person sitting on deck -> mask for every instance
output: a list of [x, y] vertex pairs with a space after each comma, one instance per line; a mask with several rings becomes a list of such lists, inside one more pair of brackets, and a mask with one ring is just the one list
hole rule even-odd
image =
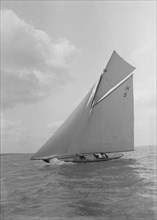
[[83, 155], [80, 155], [80, 159], [83, 160], [81, 159], [85, 159], [87, 158]]
[[101, 153], [102, 158], [108, 158], [108, 155], [105, 153]]
[[104, 155], [107, 157], [105, 158], [109, 158], [107, 154], [105, 152]]
[[97, 159], [98, 159], [98, 155], [95, 153], [92, 155]]
[[95, 158], [97, 159], [101, 159], [102, 157], [103, 156], [99, 153], [94, 153]]

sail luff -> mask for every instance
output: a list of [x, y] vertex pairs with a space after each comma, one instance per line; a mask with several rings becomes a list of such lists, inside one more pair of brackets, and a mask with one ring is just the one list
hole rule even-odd
[[106, 69], [109, 64], [112, 57], [115, 52], [115, 50], [114, 50], [105, 68], [103, 71], [103, 72], [100, 76], [98, 83], [97, 83], [95, 92], [93, 98], [91, 105], [92, 108], [95, 104], [95, 98], [100, 85], [100, 83], [102, 79], [104, 73], [107, 72], [107, 69]]
[[103, 73], [107, 72], [107, 67], [108, 67], [110, 63], [112, 58], [113, 58], [114, 54], [117, 54], [115, 50], [114, 50], [111, 55], [109, 59], [103, 72]]
[[91, 104], [91, 108], [94, 106], [95, 102], [95, 98], [100, 84], [103, 74], [101, 74], [101, 75], [98, 82], [96, 86], [95, 92], [93, 96], [93, 99]]

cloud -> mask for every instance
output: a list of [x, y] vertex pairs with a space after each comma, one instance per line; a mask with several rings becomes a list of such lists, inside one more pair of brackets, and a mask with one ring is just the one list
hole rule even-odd
[[51, 135], [52, 136], [55, 131], [61, 126], [64, 121], [56, 121], [50, 124], [41, 131], [41, 130], [36, 131], [27, 128], [22, 125], [22, 121], [20, 121], [10, 120], [3, 117], [1, 117], [1, 124], [2, 140], [2, 144], [1, 153], [6, 153], [14, 151], [19, 153], [24, 152], [34, 152], [38, 150], [48, 139]]
[[16, 121], [13, 121], [5, 119], [2, 118], [1, 120], [1, 124], [2, 134], [4, 138], [6, 137], [15, 136], [13, 137], [18, 136], [19, 136], [23, 130], [22, 126], [21, 128], [21, 123], [18, 121], [14, 122]]
[[10, 148], [11, 150], [13, 146], [19, 150], [20, 148], [19, 142], [21, 138], [23, 133], [25, 133], [25, 129], [22, 126], [20, 121], [16, 121], [5, 119], [2, 116], [1, 118], [1, 125], [2, 141], [2, 145], [1, 152], [3, 153], [10, 152]]
[[3, 117], [1, 117], [1, 124], [2, 142], [1, 153], [17, 152], [22, 153], [26, 152], [24, 153], [35, 151], [32, 149], [36, 149], [37, 150], [45, 141], [48, 137], [48, 134], [45, 132], [36, 132], [23, 126], [21, 121], [10, 120]]
[[74, 56], [78, 53], [77, 48], [73, 45], [66, 39], [60, 39], [54, 43], [50, 36], [46, 33], [44, 31], [35, 29], [33, 26], [20, 19], [13, 11], [9, 10], [2, 10], [1, 17], [1, 41], [2, 49], [1, 47], [2, 55], [1, 59], [2, 91], [2, 106], [4, 109], [13, 107], [17, 104], [25, 104], [41, 100], [54, 92], [58, 91], [64, 84], [68, 82], [71, 77], [69, 73], [70, 65]]

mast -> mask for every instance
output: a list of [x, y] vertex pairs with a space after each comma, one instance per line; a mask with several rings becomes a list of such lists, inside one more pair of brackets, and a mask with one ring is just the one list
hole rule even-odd
[[95, 100], [96, 94], [98, 90], [100, 83], [103, 75], [102, 73], [100, 77], [97, 85], [96, 88], [92, 101], [91, 106], [92, 109], [95, 103]]

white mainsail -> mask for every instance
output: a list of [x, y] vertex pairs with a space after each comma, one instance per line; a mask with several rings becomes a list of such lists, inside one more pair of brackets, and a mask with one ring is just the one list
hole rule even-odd
[[105, 69], [103, 74], [99, 85], [99, 89], [98, 89], [96, 94], [95, 95], [95, 102], [98, 102], [99, 98], [100, 100], [102, 96], [113, 87], [116, 85], [131, 73], [135, 68], [131, 65], [129, 64], [116, 53], [116, 51], [114, 51]]
[[92, 88], [85, 98], [63, 124], [44, 145], [32, 158], [33, 159], [51, 158], [63, 155], [69, 155], [79, 153], [109, 152], [121, 152], [134, 150], [134, 117], [133, 94], [133, 76], [132, 72], [135, 68], [126, 62], [114, 51], [102, 75], [101, 76], [94, 93]]
[[[80, 152], [88, 153], [89, 152], [118, 152], [129, 151], [134, 150], [134, 132], [133, 127], [134, 129], [133, 117], [134, 119], [133, 110], [133, 85], [132, 81], [134, 80], [132, 76], [122, 84], [122, 85], [118, 87], [101, 101], [93, 107], [92, 112], [88, 121], [86, 129], [84, 132], [83, 140], [79, 147]], [[73, 148], [74, 152], [76, 149]]]

